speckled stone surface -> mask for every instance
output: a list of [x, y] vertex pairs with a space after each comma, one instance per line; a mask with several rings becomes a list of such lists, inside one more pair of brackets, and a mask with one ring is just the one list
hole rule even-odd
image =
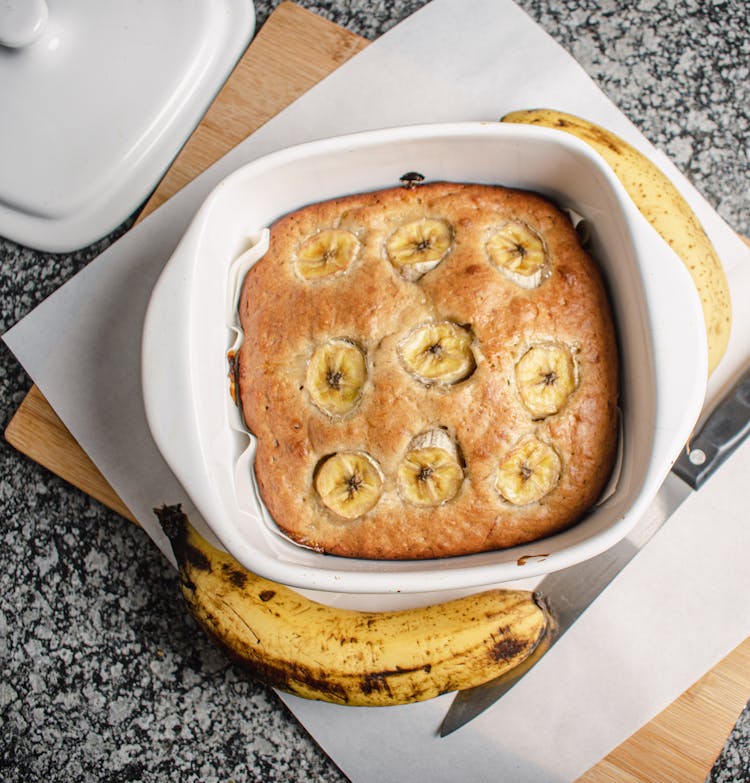
[[[3, 440], [0, 455], [0, 779], [12, 783], [88, 781], [343, 781], [342, 775], [269, 690], [245, 679], [204, 637], [182, 608], [176, 577], [144, 533], [12, 450]], [[655, 144], [665, 150], [734, 229], [750, 235], [750, 7], [746, 0], [625, 0], [520, 0], [520, 5], [575, 56], [598, 83]], [[91, 260], [128, 227], [127, 223], [114, 235], [78, 253], [64, 256], [36, 253], [0, 239], [0, 332], [8, 328]], [[302, 5], [372, 40], [424, 4], [418, 0], [364, 2], [360, 0], [301, 1]], [[750, 710], [745, 710], [709, 776], [711, 783], [750, 781]], [[0, 345], [0, 424], [4, 429], [31, 382], [4, 345]], [[260, 26], [278, 3], [264, 0], [256, 3]]]

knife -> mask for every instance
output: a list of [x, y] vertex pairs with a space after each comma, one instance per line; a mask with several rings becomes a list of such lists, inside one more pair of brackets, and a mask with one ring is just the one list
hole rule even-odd
[[[610, 549], [588, 560], [546, 576], [536, 587], [536, 591], [548, 606], [553, 617], [553, 630], [548, 649], [564, 634], [591, 603], [651, 538], [693, 490], [698, 490], [750, 433], [750, 370], [749, 366], [682, 451], [646, 512], [628, 536]], [[444, 737], [461, 727], [486, 710], [515, 685], [533, 666], [541, 655], [527, 665], [522, 665], [489, 682], [457, 693], [440, 727], [440, 736]]]

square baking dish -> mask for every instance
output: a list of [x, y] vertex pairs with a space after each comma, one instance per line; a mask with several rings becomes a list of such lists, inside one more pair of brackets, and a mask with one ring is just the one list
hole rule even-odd
[[[685, 266], [645, 221], [605, 162], [583, 142], [559, 131], [516, 125], [470, 122], [385, 129], [318, 141], [278, 151], [244, 166], [222, 181], [201, 206], [154, 288], [143, 328], [142, 383], [147, 418], [156, 444], [215, 538], [250, 571], [297, 588], [356, 594], [417, 593], [470, 589], [542, 575], [574, 564], [602, 552], [626, 536], [645, 511], [694, 426], [703, 404], [707, 376], [706, 339], [699, 299]], [[406, 172], [419, 172], [428, 180], [495, 184], [537, 191], [584, 219], [590, 236], [589, 249], [602, 268], [613, 306], [621, 359], [621, 430], [618, 469], [603, 500], [580, 522], [562, 533], [511, 549], [443, 559], [412, 561], [372, 561], [321, 554], [289, 541], [275, 526], [252, 483], [255, 440], [247, 431], [230, 393], [227, 357], [237, 347], [236, 300], [243, 274], [263, 253], [269, 227], [279, 216], [307, 204], [347, 194], [395, 186]]]

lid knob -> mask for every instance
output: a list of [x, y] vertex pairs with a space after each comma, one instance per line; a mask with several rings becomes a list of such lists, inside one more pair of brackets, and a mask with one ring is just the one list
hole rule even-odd
[[46, 26], [48, 18], [48, 8], [45, 0], [3, 0], [0, 4], [0, 45], [12, 48], [24, 47], [33, 43], [40, 37]]

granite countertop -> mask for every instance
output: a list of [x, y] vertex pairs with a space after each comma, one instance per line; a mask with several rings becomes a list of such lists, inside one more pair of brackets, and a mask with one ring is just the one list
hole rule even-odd
[[[14, 451], [3, 441], [0, 447], [0, 670], [0, 778], [8, 783], [44, 781], [343, 781], [343, 776], [269, 689], [245, 679], [197, 629], [178, 599], [177, 577], [143, 532]], [[750, 7], [746, 0], [627, 0], [517, 0], [526, 11], [575, 56], [601, 87], [656, 145], [665, 151], [736, 231], [750, 236]], [[64, 255], [37, 253], [0, 239], [0, 331], [5, 331], [130, 227], [132, 219], [111, 236], [80, 252]], [[422, 5], [423, 1], [301, 0], [300, 4], [372, 40]], [[750, 708], [745, 709], [708, 779], [713, 783], [750, 780]], [[0, 423], [4, 429], [32, 383], [3, 343], [0, 347]], [[279, 0], [255, 2], [260, 27]]]

